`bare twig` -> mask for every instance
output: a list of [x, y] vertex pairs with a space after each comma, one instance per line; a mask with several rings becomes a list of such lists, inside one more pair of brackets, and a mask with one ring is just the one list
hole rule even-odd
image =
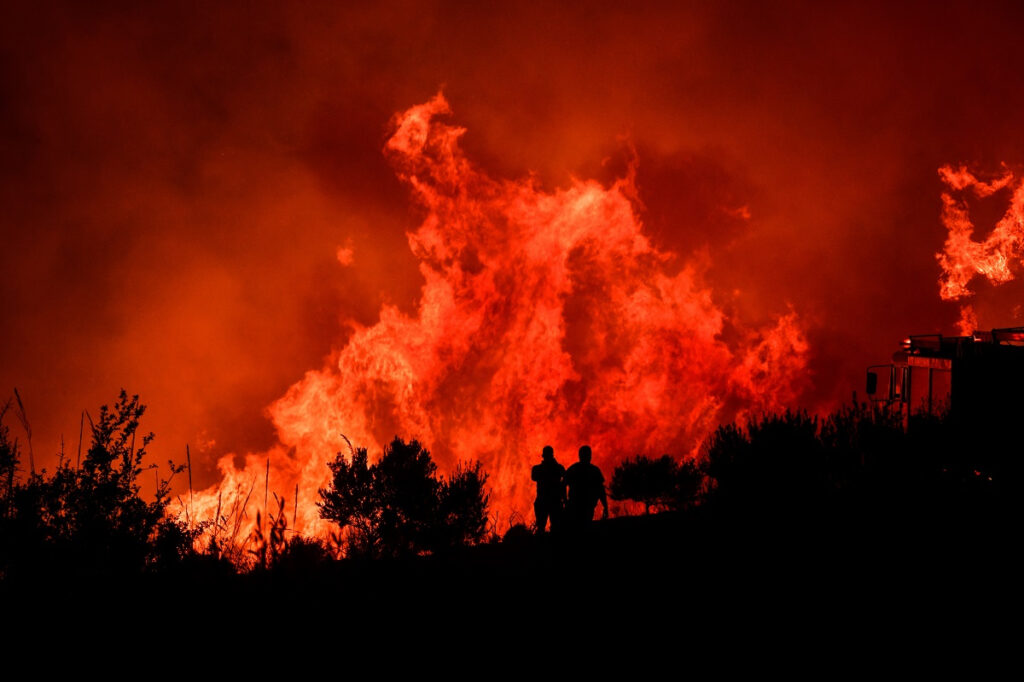
[[135, 471], [134, 455], [135, 443], [135, 430], [132, 430], [131, 442], [128, 459], [126, 463], [128, 470], [128, 484], [131, 485]]
[[76, 462], [76, 470], [80, 469], [81, 451], [84, 427], [85, 413], [83, 410], [80, 417], [80, 430], [77, 453]]
[[13, 388], [19, 410], [18, 417], [26, 433], [29, 447], [30, 465], [30, 471], [33, 476], [35, 474], [34, 461], [34, 455], [32, 443], [32, 434], [30, 425], [28, 421], [23, 403], [17, 388]]
[[353, 446], [349, 438], [343, 433], [338, 434], [343, 438], [348, 445], [350, 452], [350, 456], [354, 459], [355, 451]]
[[186, 515], [186, 521], [191, 529], [191, 522], [188, 509], [185, 506], [179, 494], [177, 497], [179, 504], [184, 511]]
[[250, 487], [250, 489], [246, 496], [241, 508], [240, 512], [236, 517], [235, 526], [231, 537], [231, 541], [233, 544], [240, 528], [241, 522], [246, 513], [246, 507], [255, 485], [256, 479], [254, 478]]
[[[189, 491], [190, 501], [189, 507], [191, 512], [193, 501], [193, 494], [192, 475], [190, 454], [190, 450], [188, 444], [186, 444], [186, 452], [188, 472]], [[219, 510], [219, 503], [218, 505], [218, 512]]]

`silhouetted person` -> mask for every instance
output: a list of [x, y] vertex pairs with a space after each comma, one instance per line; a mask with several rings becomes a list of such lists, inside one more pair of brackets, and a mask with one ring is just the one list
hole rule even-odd
[[552, 446], [544, 446], [542, 453], [542, 462], [532, 468], [531, 479], [537, 483], [537, 496], [535, 502], [535, 511], [538, 533], [543, 533], [550, 518], [552, 531], [559, 527], [561, 523], [565, 501], [565, 485], [564, 478], [566, 471], [564, 467], [555, 460]]
[[603, 475], [599, 468], [591, 462], [592, 452], [588, 444], [579, 448], [579, 461], [568, 468], [565, 474], [565, 482], [568, 487], [568, 497], [566, 509], [567, 516], [575, 528], [584, 527], [591, 522], [598, 502], [603, 506], [602, 518], [608, 518], [608, 508]]

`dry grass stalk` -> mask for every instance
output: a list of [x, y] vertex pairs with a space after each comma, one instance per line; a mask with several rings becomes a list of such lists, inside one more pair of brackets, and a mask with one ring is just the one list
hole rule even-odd
[[23, 403], [17, 388], [13, 388], [19, 410], [18, 417], [26, 433], [29, 448], [30, 464], [30, 471], [33, 476], [35, 474], [34, 461], [34, 455], [32, 443], [32, 434], [30, 425], [28, 421]]
[[[188, 473], [189, 491], [190, 501], [189, 508], [191, 512], [193, 501], [193, 492], [192, 475], [190, 454], [190, 450], [188, 444], [186, 444], [186, 452]], [[218, 505], [218, 512], [219, 510], [219, 503]]]
[[76, 470], [80, 469], [81, 453], [82, 443], [83, 437], [85, 416], [85, 412], [83, 411], [80, 416], [80, 430], [77, 453], [76, 462]]

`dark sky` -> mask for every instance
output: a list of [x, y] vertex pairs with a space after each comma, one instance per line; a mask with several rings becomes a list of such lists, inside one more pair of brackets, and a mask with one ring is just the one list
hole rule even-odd
[[[938, 299], [936, 252], [943, 247], [938, 167], [963, 162], [984, 173], [1023, 161], [1024, 10], [1019, 2], [997, 3], [717, 3], [517, 3], [376, 3], [362, 10], [347, 3], [33, 3], [7, 4], [0, 21], [0, 264], [0, 388], [19, 388], [35, 431], [37, 459], [50, 458], [63, 432], [73, 450], [81, 411], [113, 400], [121, 386], [143, 397], [160, 459], [179, 458], [186, 442], [215, 454], [265, 449], [274, 439], [264, 408], [345, 341], [347, 319], [372, 324], [386, 301], [411, 311], [422, 281], [405, 237], [420, 217], [381, 151], [392, 115], [443, 91], [465, 136], [466, 154], [495, 176], [515, 178], [533, 172], [546, 187], [565, 186], [572, 177], [618, 178], [635, 147], [642, 216], [656, 245], [684, 254], [705, 251], [719, 304], [753, 321], [793, 308], [806, 324], [813, 375], [805, 406], [817, 408], [860, 388], [864, 365], [885, 360], [906, 333], [954, 332], [959, 309]], [[998, 290], [979, 284], [977, 306], [982, 326], [1012, 326], [1021, 287], [1011, 282]], [[986, 231], [1006, 207], [1003, 193], [978, 206], [979, 230]], [[338, 247], [352, 249], [352, 265], [338, 263]], [[211, 455], [199, 477], [213, 479]]]

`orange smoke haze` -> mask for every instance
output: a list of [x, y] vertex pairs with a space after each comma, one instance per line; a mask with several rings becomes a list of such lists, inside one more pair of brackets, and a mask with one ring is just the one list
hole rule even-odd
[[[1018, 267], [990, 238], [1019, 188], [1024, 57], [1017, 45], [1023, 10], [1018, 3], [861, 3], [825, 8], [820, 3], [586, 4], [579, 7], [513, 2], [478, 7], [446, 2], [349, 4], [42, 2], [9, 7], [0, 26], [0, 200], [3, 206], [0, 386], [18, 387], [32, 423], [36, 461], [52, 467], [62, 436], [74, 452], [80, 411], [113, 400], [122, 385], [150, 406], [142, 425], [156, 432], [155, 460], [180, 459], [191, 444], [196, 489], [215, 485], [229, 472], [271, 458], [281, 479], [270, 487], [289, 498], [302, 475], [301, 451], [326, 459], [341, 447], [339, 432], [370, 448], [395, 434], [421, 436], [443, 463], [480, 454], [508, 499], [519, 499], [515, 472], [550, 439], [566, 461], [585, 432], [606, 472], [614, 458], [645, 447], [687, 452], [711, 424], [775, 402], [825, 409], [861, 386], [863, 372], [909, 333], [952, 332], [968, 312], [988, 327], [1022, 324], [1019, 281], [992, 282], [945, 248], [947, 238]], [[430, 115], [425, 148], [393, 119], [442, 90], [453, 115]], [[938, 277], [944, 285], [971, 286], [970, 311], [935, 295]], [[973, 231], [947, 229], [956, 211], [968, 211]], [[600, 238], [583, 213], [602, 211]], [[938, 252], [957, 268], [944, 275]]]

